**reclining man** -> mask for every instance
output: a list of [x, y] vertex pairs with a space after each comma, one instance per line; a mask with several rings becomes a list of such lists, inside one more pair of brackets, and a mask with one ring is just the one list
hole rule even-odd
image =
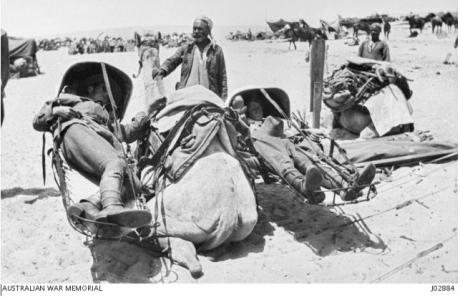
[[323, 202], [325, 198], [324, 192], [321, 191], [321, 186], [327, 189], [334, 189], [340, 196], [343, 200], [348, 201], [354, 200], [359, 197], [360, 193], [364, 186], [369, 185], [375, 177], [376, 169], [374, 165], [370, 164], [358, 175], [354, 185], [350, 187], [333, 168], [322, 162], [319, 167], [312, 159], [315, 155], [315, 151], [323, 151], [319, 147], [316, 149], [311, 149], [316, 145], [311, 145], [309, 149], [303, 149], [296, 145], [287, 138], [284, 131], [284, 124], [281, 119], [269, 115], [265, 118], [267, 114], [264, 110], [265, 107], [260, 99], [256, 97], [249, 97], [245, 102], [241, 96], [237, 96], [232, 103], [232, 107], [238, 110], [249, 127], [254, 147], [272, 172], [279, 176], [298, 192], [307, 198], [309, 203], [316, 204]]
[[151, 220], [150, 211], [125, 208], [123, 199], [127, 196], [123, 191], [126, 179], [128, 165], [123, 155], [122, 141], [130, 143], [139, 138], [148, 127], [149, 122], [146, 114], [142, 112], [137, 114], [130, 125], [121, 125], [121, 133], [114, 130], [115, 126], [115, 118], [122, 120], [132, 89], [132, 83], [128, 76], [120, 70], [107, 64], [107, 72], [111, 89], [114, 96], [117, 108], [112, 108], [100, 63], [92, 63], [84, 62], [75, 64], [68, 69], [62, 80], [60, 91], [67, 85], [67, 93], [60, 93], [56, 99], [46, 102], [34, 118], [33, 127], [39, 131], [52, 132], [56, 144], [62, 149], [62, 153], [68, 164], [86, 178], [99, 186], [100, 195], [90, 197], [70, 207], [67, 213], [71, 216], [75, 215], [93, 219], [99, 222], [111, 223], [127, 227], [137, 227], [149, 224]]

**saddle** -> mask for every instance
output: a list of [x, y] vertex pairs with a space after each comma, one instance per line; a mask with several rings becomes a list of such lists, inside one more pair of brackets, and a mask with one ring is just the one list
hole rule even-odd
[[364, 105], [368, 100], [390, 84], [393, 83], [402, 91], [407, 101], [411, 98], [412, 92], [409, 87], [407, 78], [391, 67], [388, 63], [357, 57], [348, 59], [347, 63], [334, 71], [324, 82], [323, 103], [334, 112], [342, 112], [358, 105]]
[[[200, 158], [215, 138], [218, 138], [221, 145], [224, 151], [238, 160], [242, 167], [244, 172], [248, 178], [255, 178], [257, 166], [252, 153], [246, 142], [250, 141], [249, 134], [245, 127], [241, 125], [238, 114], [230, 108], [223, 108], [211, 103], [204, 103], [192, 107], [183, 112], [182, 116], [168, 132], [166, 137], [156, 151], [148, 153], [144, 153], [144, 156], [139, 158], [138, 168], [139, 168], [141, 180], [148, 185], [156, 183], [161, 176], [165, 177], [171, 182], [178, 182], [192, 166], [196, 160]], [[150, 141], [155, 140], [151, 138], [154, 134], [158, 137], [158, 132], [153, 128], [150, 134]]]

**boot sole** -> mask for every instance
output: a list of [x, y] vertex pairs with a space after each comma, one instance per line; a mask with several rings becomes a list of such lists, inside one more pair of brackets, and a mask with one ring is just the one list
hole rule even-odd
[[342, 200], [345, 201], [351, 201], [356, 200], [359, 196], [359, 192], [354, 191], [356, 190], [351, 189], [351, 190], [346, 191], [346, 193], [344, 193], [344, 196], [341, 196]]
[[306, 171], [305, 179], [306, 177], [306, 183], [308, 183], [307, 187], [306, 185], [307, 190], [312, 191], [317, 190], [320, 186], [323, 180], [323, 178], [321, 172], [316, 168], [311, 168]]
[[137, 228], [138, 227], [149, 225], [152, 219], [150, 212], [146, 210], [133, 210], [131, 211], [124, 211], [117, 213], [111, 214], [101, 218], [96, 219], [95, 221], [113, 223], [125, 227]]
[[308, 198], [309, 203], [313, 204], [317, 204], [322, 203], [325, 199], [325, 193], [323, 192], [308, 192], [306, 196], [307, 200]]
[[[373, 165], [368, 165], [360, 175], [357, 181], [357, 185], [360, 186], [367, 185], [371, 184], [373, 180], [375, 177], [376, 171], [376, 167]], [[357, 199], [360, 195], [360, 191], [364, 189], [364, 187], [356, 187], [358, 188], [353, 188], [350, 190], [346, 192], [344, 197], [342, 197], [342, 200], [347, 201], [352, 201]]]
[[363, 172], [359, 177], [357, 181], [357, 184], [360, 185], [367, 185], [371, 183], [375, 177], [376, 171], [376, 167], [373, 165], [368, 165]]
[[84, 214], [85, 210], [79, 204], [75, 204], [73, 205], [72, 205], [68, 208], [67, 213], [69, 217], [80, 217]]
[[308, 183], [309, 184], [305, 187], [307, 191], [307, 198], [311, 204], [318, 204], [324, 201], [325, 197], [325, 196], [324, 192], [314, 192], [316, 191], [320, 191], [320, 187], [323, 180], [322, 174], [321, 173], [316, 167], [312, 167], [312, 168], [307, 169], [305, 176], [306, 183]]

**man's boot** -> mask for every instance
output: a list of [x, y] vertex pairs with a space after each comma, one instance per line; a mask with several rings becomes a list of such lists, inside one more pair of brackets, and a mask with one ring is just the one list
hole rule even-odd
[[[122, 234], [120, 227], [114, 224], [101, 224], [90, 221], [95, 221], [101, 211], [100, 201], [99, 199], [99, 203], [95, 203], [89, 199], [82, 199], [80, 202], [72, 205], [68, 208], [67, 213], [76, 226], [83, 230], [88, 230], [92, 233], [100, 236], [113, 238], [120, 237]], [[82, 218], [90, 220], [88, 221], [82, 219]]]
[[314, 204], [318, 204], [324, 201], [326, 195], [321, 190], [321, 184], [323, 180], [323, 177], [320, 170], [315, 166], [309, 166], [305, 172], [304, 183], [304, 193], [310, 203]]
[[74, 204], [68, 207], [67, 213], [69, 217], [80, 217], [94, 221], [96, 217], [100, 212], [102, 208], [99, 192], [91, 195], [85, 199], [81, 199], [80, 202]]
[[[364, 186], [371, 184], [376, 174], [376, 169], [375, 165], [371, 164], [367, 165], [361, 173], [360, 173], [357, 181], [358, 189], [361, 190], [365, 187]], [[359, 187], [359, 186], [363, 186], [364, 187]]]
[[104, 191], [101, 193], [102, 203], [103, 209], [98, 214], [95, 221], [102, 222], [113, 223], [121, 226], [135, 228], [149, 225], [152, 219], [151, 213], [146, 210], [132, 209], [124, 207], [120, 200], [120, 193], [113, 191]]
[[83, 200], [68, 207], [67, 213], [69, 217], [80, 217], [94, 221], [99, 213], [101, 211], [99, 207], [98, 207], [92, 203], [83, 199]]
[[360, 191], [370, 184], [371, 184], [374, 178], [376, 173], [376, 169], [375, 165], [371, 164], [368, 164], [364, 169], [358, 176], [358, 178], [356, 182], [356, 187], [351, 187], [347, 190], [343, 190], [340, 194], [342, 200], [347, 201], [351, 201], [357, 199], [360, 195]]

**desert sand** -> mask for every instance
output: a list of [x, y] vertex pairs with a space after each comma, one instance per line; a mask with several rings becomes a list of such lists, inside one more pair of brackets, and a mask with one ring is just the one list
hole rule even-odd
[[[377, 186], [378, 196], [368, 202], [331, 208], [307, 205], [285, 186], [257, 184], [257, 195], [260, 207], [258, 224], [248, 239], [225, 248], [216, 261], [199, 255], [205, 273], [199, 280], [192, 279], [185, 269], [175, 265], [163, 282], [229, 283], [365, 283], [374, 282], [397, 283], [458, 282], [457, 215], [458, 208], [457, 173], [458, 165], [455, 161], [442, 164], [425, 164], [397, 169]], [[137, 52], [70, 56], [62, 50], [37, 53], [43, 75], [9, 81], [6, 90], [5, 109], [6, 117], [1, 130], [1, 265], [2, 283], [91, 283], [93, 258], [83, 236], [74, 231], [67, 222], [59, 193], [47, 157], [46, 186], [42, 181], [41, 155], [42, 135], [32, 129], [32, 119], [44, 101], [56, 96], [56, 89], [63, 72], [70, 63], [87, 60], [96, 60], [108, 62], [131, 74], [137, 71]], [[416, 38], [409, 39], [407, 25], [394, 24], [389, 43], [392, 61], [398, 70], [412, 80], [410, 85], [414, 93], [411, 99], [417, 130], [430, 130], [435, 139], [457, 142], [458, 130], [458, 75], [457, 54], [453, 47], [456, 33], [434, 36], [429, 28]], [[292, 110], [305, 110], [309, 99], [309, 65], [304, 61], [307, 43], [298, 43], [298, 50], [288, 50], [288, 44], [277, 41], [234, 42], [222, 40], [220, 44], [225, 54], [230, 91], [243, 86], [257, 84], [280, 87], [286, 90], [291, 100]], [[160, 260], [146, 255], [104, 271], [108, 282], [158, 282]], [[328, 41], [327, 72], [345, 63], [345, 58], [356, 55], [358, 47], [345, 45], [343, 40]], [[143, 108], [142, 79], [134, 79], [134, 91], [125, 120]], [[75, 199], [89, 194], [95, 188], [77, 179], [72, 187]], [[172, 90], [179, 77], [179, 70], [164, 80], [167, 89]], [[441, 64], [448, 52], [454, 52], [454, 65]], [[161, 48], [161, 60], [172, 54], [174, 49]], [[324, 108], [322, 124], [329, 125], [329, 112]], [[419, 253], [432, 248], [436, 250], [411, 262]], [[121, 277], [110, 277], [110, 273], [125, 274]], [[51, 148], [51, 139], [48, 135], [46, 146]]]

